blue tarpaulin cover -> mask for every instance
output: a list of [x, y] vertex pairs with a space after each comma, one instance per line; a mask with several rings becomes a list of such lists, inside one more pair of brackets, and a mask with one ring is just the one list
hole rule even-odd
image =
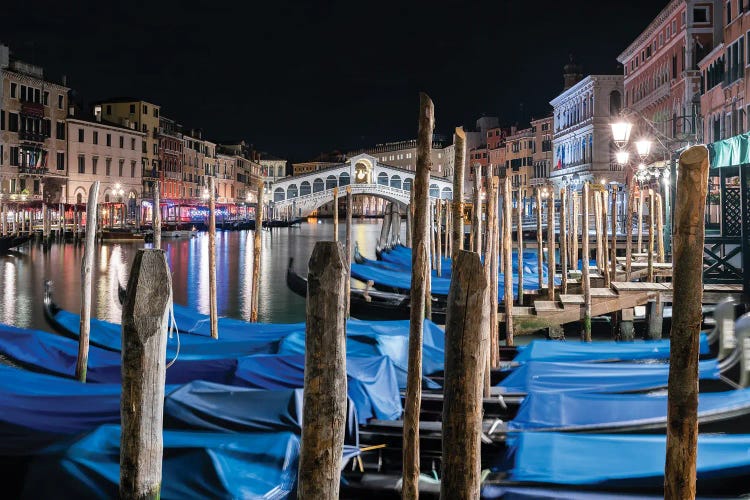
[[[526, 393], [542, 390], [605, 392], [620, 392], [652, 389], [667, 386], [669, 365], [665, 363], [564, 363], [531, 361], [523, 364], [514, 369], [499, 385], [505, 393]], [[703, 379], [718, 379], [720, 375], [717, 360], [699, 361], [699, 376]]]
[[[667, 338], [662, 340], [622, 342], [618, 341], [605, 341], [589, 342], [546, 340], [534, 340], [518, 352], [513, 361], [517, 362], [538, 361], [556, 361], [560, 362], [575, 361], [591, 361], [604, 360], [621, 361], [651, 359], [668, 359], [670, 351], [670, 342]], [[700, 334], [700, 354], [710, 353], [706, 334]]]
[[[0, 364], [0, 456], [33, 454], [55, 441], [67, 436], [91, 431], [100, 425], [120, 423], [120, 384], [85, 384], [69, 379], [32, 372]], [[201, 429], [217, 432], [245, 432], [288, 431], [300, 433], [302, 417], [302, 389], [284, 389], [269, 391], [230, 386], [201, 381], [195, 381], [183, 386], [167, 386], [164, 409], [165, 427]], [[350, 400], [347, 422], [346, 444], [358, 445], [357, 420], [353, 404]]]
[[[667, 397], [665, 393], [652, 395], [634, 394], [605, 394], [574, 392], [549, 392], [540, 391], [530, 393], [525, 397], [514, 419], [507, 424], [510, 431], [527, 431], [553, 429], [568, 430], [581, 430], [614, 426], [647, 424], [657, 422], [666, 422], [667, 414]], [[750, 388], [732, 391], [700, 393], [698, 410], [700, 418], [729, 411], [750, 408]]]
[[[493, 469], [508, 472], [508, 481], [566, 485], [588, 485], [600, 487], [657, 488], [663, 487], [666, 440], [665, 435], [647, 435], [552, 433], [525, 432], [508, 436], [509, 451], [498, 466]], [[697, 464], [699, 487], [702, 480], [742, 477], [750, 473], [750, 435], [700, 435], [698, 441]]]
[[[169, 499], [202, 498], [252, 498], [275, 499], [287, 498], [295, 488], [299, 454], [299, 437], [290, 432], [242, 434], [224, 434], [166, 430], [163, 434], [164, 451], [161, 490], [161, 498]], [[24, 498], [118, 498], [120, 427], [107, 425], [102, 427], [67, 446], [61, 446], [36, 459], [30, 467], [23, 494]], [[347, 447], [345, 454], [351, 455], [356, 451]]]
[[[262, 365], [248, 361], [244, 364], [241, 378], [235, 373], [238, 369], [238, 360], [248, 360], [254, 356], [220, 359], [214, 358], [203, 359], [181, 355], [166, 371], [167, 384], [184, 384], [197, 379], [224, 384], [245, 385], [270, 389], [282, 389], [299, 388], [303, 386], [304, 356], [258, 355], [264, 360]], [[400, 417], [401, 405], [396, 374], [393, 364], [387, 357], [369, 358], [352, 358], [347, 363], [350, 396], [355, 404], [359, 420], [364, 422], [372, 418], [392, 419]], [[76, 341], [45, 332], [24, 329], [4, 325], [0, 327], [0, 352], [14, 360], [38, 370], [69, 377], [74, 377], [78, 346]], [[120, 353], [91, 346], [89, 351], [87, 381], [98, 383], [121, 383], [121, 364]], [[263, 386], [258, 381], [264, 377], [273, 378], [277, 382], [274, 387]], [[252, 375], [251, 365], [264, 370], [263, 374]]]

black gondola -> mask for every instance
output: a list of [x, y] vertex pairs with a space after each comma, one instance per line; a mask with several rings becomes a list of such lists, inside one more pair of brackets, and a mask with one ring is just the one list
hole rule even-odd
[[268, 228], [272, 228], [291, 227], [299, 225], [307, 219], [303, 217], [299, 217], [292, 219], [286, 220], [278, 219], [274, 219], [268, 220], [264, 219], [262, 223], [263, 227]]
[[0, 237], [0, 255], [27, 242], [32, 238], [32, 235], [9, 235]]

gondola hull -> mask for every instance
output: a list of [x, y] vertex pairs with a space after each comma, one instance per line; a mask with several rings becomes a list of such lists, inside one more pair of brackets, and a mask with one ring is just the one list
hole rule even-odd
[[5, 253], [31, 240], [32, 235], [10, 235], [8, 236], [0, 237], [0, 254]]

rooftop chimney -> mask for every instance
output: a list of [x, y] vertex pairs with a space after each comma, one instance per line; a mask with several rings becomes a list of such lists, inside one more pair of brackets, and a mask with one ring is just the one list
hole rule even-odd
[[563, 91], [567, 90], [583, 79], [582, 69], [580, 65], [576, 64], [571, 53], [569, 56], [569, 63], [564, 66], [564, 87]]

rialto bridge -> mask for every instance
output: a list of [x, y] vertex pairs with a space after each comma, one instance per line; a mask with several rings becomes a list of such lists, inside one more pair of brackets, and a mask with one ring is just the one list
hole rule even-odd
[[[370, 195], [397, 202], [403, 207], [408, 206], [415, 175], [413, 171], [380, 163], [376, 158], [367, 154], [360, 154], [339, 165], [301, 175], [289, 177], [274, 183], [270, 188], [274, 211], [278, 213], [290, 213], [294, 217], [306, 216], [320, 207], [333, 200], [333, 189], [339, 187], [338, 197], [346, 196], [346, 186], [351, 186], [353, 195]], [[430, 177], [430, 198], [452, 199], [452, 180], [440, 177]]]

